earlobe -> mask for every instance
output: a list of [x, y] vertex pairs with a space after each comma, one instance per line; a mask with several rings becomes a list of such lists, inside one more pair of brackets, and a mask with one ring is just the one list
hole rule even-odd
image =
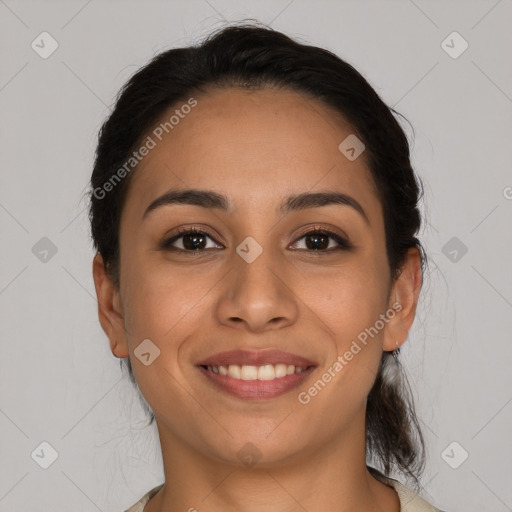
[[395, 313], [386, 326], [385, 334], [383, 342], [383, 349], [386, 351], [392, 351], [404, 344], [413, 323], [422, 283], [421, 255], [417, 247], [409, 248], [401, 273], [392, 285], [389, 307], [394, 309]]
[[119, 293], [106, 271], [103, 259], [100, 253], [97, 253], [93, 260], [93, 274], [98, 306], [98, 315], [100, 323], [109, 340], [112, 353], [119, 358], [127, 357], [129, 353], [126, 340], [124, 324]]

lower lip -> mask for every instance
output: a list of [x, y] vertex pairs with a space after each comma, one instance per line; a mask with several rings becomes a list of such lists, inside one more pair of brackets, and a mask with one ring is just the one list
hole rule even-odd
[[271, 380], [248, 380], [237, 379], [226, 375], [216, 374], [200, 366], [199, 370], [212, 382], [221, 390], [226, 392], [238, 398], [256, 400], [273, 398], [288, 392], [297, 387], [311, 374], [315, 367], [310, 367], [304, 370], [300, 373], [296, 373]]

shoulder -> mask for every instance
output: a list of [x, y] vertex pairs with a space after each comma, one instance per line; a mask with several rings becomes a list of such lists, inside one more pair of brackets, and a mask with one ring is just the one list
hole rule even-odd
[[442, 511], [430, 504], [407, 487], [396, 480], [390, 478], [386, 478], [384, 483], [394, 488], [398, 495], [400, 502], [400, 512], [442, 512]]
[[144, 507], [153, 496], [162, 488], [164, 484], [161, 484], [151, 490], [143, 496], [134, 504], [123, 512], [143, 512]]

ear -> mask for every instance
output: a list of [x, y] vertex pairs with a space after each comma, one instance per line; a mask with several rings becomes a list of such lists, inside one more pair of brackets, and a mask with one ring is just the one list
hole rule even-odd
[[421, 257], [419, 250], [415, 247], [408, 250], [403, 268], [400, 275], [395, 281], [392, 286], [389, 297], [388, 311], [393, 310], [395, 315], [388, 314], [389, 321], [386, 326], [383, 343], [383, 347], [384, 351], [392, 351], [404, 344], [414, 320], [418, 299], [422, 284]]
[[97, 298], [98, 306], [98, 315], [101, 326], [109, 339], [111, 351], [116, 357], [121, 358], [128, 357], [129, 353], [126, 339], [124, 321], [119, 291], [112, 282], [106, 271], [103, 259], [100, 253], [97, 253], [93, 260], [93, 276]]

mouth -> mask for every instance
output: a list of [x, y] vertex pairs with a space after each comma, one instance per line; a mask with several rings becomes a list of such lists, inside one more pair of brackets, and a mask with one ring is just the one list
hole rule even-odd
[[246, 351], [239, 350], [237, 351], [225, 352], [217, 354], [201, 362], [196, 366], [210, 383], [214, 383], [217, 389], [239, 398], [253, 400], [274, 398], [288, 392], [297, 387], [313, 372], [317, 365], [313, 362], [296, 355], [276, 350], [268, 350]]

